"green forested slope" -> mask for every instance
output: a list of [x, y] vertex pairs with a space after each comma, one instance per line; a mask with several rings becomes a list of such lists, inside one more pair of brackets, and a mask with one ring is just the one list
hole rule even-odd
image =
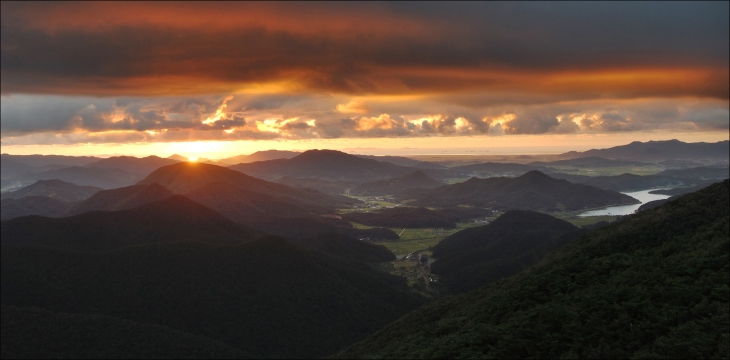
[[339, 355], [346, 358], [456, 357], [461, 358], [577, 357], [640, 358], [727, 358], [730, 326], [728, 314], [729, 249], [728, 180], [597, 230], [559, 249], [534, 268], [463, 295], [447, 298], [422, 308], [395, 322]]
[[239, 245], [220, 245], [197, 242], [152, 244], [102, 252], [78, 252], [34, 246], [2, 244], [1, 304], [22, 307], [36, 307], [55, 312], [106, 315], [137, 322], [161, 325], [192, 334], [218, 340], [255, 357], [318, 357], [334, 354], [424, 304], [425, 299], [409, 292], [403, 279], [374, 269], [368, 265], [309, 252], [280, 238], [271, 237]]
[[433, 247], [433, 256], [438, 260], [431, 265], [431, 271], [441, 277], [441, 281], [451, 290], [457, 292], [465, 292], [517, 273], [537, 263], [548, 253], [584, 234], [587, 230], [578, 228], [569, 223], [546, 214], [530, 211], [510, 210], [489, 224], [484, 226], [463, 230], [448, 237]]
[[1, 357], [5, 359], [12, 358], [189, 358], [246, 358], [250, 356], [230, 346], [214, 340], [186, 333], [163, 326], [139, 323], [108, 316], [56, 313], [34, 308], [20, 308], [2, 305], [1, 337], [2, 341]]
[[260, 232], [227, 219], [206, 206], [201, 205], [181, 195], [176, 195], [167, 199], [151, 203], [132, 209], [116, 211], [93, 211], [65, 218], [49, 218], [37, 216], [27, 216], [0, 222], [1, 242], [5, 243], [42, 245], [70, 250], [87, 251], [102, 251], [149, 243], [192, 240], [205, 242], [234, 244], [251, 240], [263, 236]]

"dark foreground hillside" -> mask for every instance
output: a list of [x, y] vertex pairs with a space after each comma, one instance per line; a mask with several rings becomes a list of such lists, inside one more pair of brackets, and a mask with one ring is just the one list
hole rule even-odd
[[729, 335], [728, 298], [729, 264], [729, 239], [728, 180], [597, 230], [557, 250], [535, 268], [463, 295], [444, 299], [411, 313], [339, 355], [343, 358], [566, 358], [728, 358]]
[[567, 222], [542, 213], [527, 211], [510, 210], [488, 225], [463, 230], [446, 238], [433, 247], [433, 255], [438, 260], [431, 265], [431, 271], [441, 277], [441, 281], [451, 290], [457, 292], [465, 292], [517, 273], [537, 263], [548, 253], [586, 233], [586, 229], [580, 229]]
[[136, 245], [161, 242], [173, 242], [191, 240], [221, 244], [234, 244], [249, 241], [262, 236], [261, 232], [241, 225], [226, 218], [209, 208], [180, 195], [176, 195], [167, 199], [151, 203], [132, 209], [116, 211], [93, 211], [73, 216], [61, 218], [52, 218], [37, 216], [27, 216], [0, 222], [0, 231], [3, 243], [30, 245], [42, 245], [69, 250], [88, 251], [98, 251], [111, 250]]
[[[21, 307], [35, 307], [58, 313], [105, 315], [141, 323], [163, 325], [173, 329], [219, 341], [257, 358], [323, 357], [338, 352], [425, 303], [423, 298], [408, 291], [404, 279], [376, 270], [368, 265], [307, 251], [280, 238], [268, 237], [251, 243], [236, 245], [219, 245], [196, 242], [152, 244], [104, 252], [76, 252], [37, 246], [2, 244], [1, 304]], [[11, 346], [3, 337], [3, 348]]]
[[6, 358], [187, 358], [246, 358], [251, 356], [218, 341], [186, 333], [163, 326], [139, 323], [108, 316], [57, 313], [33, 308], [20, 308], [2, 305], [1, 335], [3, 343], [1, 357]]

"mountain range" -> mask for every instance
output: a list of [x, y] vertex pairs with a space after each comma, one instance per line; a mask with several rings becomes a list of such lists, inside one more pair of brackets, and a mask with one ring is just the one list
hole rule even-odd
[[151, 156], [140, 158], [129, 156], [116, 156], [103, 159], [85, 165], [85, 167], [94, 168], [119, 169], [129, 173], [143, 177], [160, 167], [180, 162], [179, 160], [167, 158], [161, 158], [157, 156]]
[[133, 209], [114, 211], [93, 211], [69, 217], [53, 218], [38, 216], [27, 216], [1, 222], [0, 229], [3, 244], [42, 245], [66, 250], [87, 251], [97, 251], [110, 250], [143, 244], [188, 241], [198, 241], [219, 244], [231, 244], [242, 243], [260, 237], [262, 233], [232, 221], [212, 210], [180, 195], [176, 195], [167, 199], [147, 204]]
[[730, 151], [730, 142], [727, 140], [714, 143], [706, 143], [702, 142], [694, 143], [687, 143], [677, 140], [669, 140], [665, 141], [654, 141], [642, 142], [636, 141], [626, 145], [618, 146], [605, 149], [594, 149], [582, 152], [573, 151], [559, 155], [564, 158], [597, 157], [612, 159], [637, 160], [657, 161], [663, 159], [728, 159]]
[[556, 211], [571, 211], [613, 205], [638, 203], [636, 199], [617, 192], [580, 184], [574, 184], [564, 180], [555, 179], [538, 171], [531, 171], [517, 178], [496, 177], [484, 179], [472, 178], [466, 182], [441, 186], [433, 189], [406, 194], [403, 198], [409, 200], [408, 205], [423, 206], [449, 206], [468, 205], [480, 207], [488, 207], [494, 210], [518, 209], [527, 210]]
[[28, 186], [15, 191], [2, 193], [1, 198], [6, 199], [10, 198], [17, 199], [28, 196], [44, 196], [67, 202], [74, 202], [86, 199], [103, 189], [91, 186], [82, 186], [56, 179], [50, 180], [40, 180]]
[[408, 174], [416, 170], [414, 168], [396, 165], [371, 159], [367, 159], [333, 150], [309, 150], [290, 159], [269, 160], [231, 166], [230, 168], [261, 179], [271, 180], [286, 176], [298, 178], [313, 178], [330, 181], [351, 181], [360, 183], [370, 181], [396, 177]]
[[464, 222], [475, 219], [483, 219], [487, 216], [492, 214], [492, 211], [480, 208], [472, 207], [455, 207], [433, 210], [422, 207], [394, 207], [375, 211], [361, 212], [350, 212], [342, 214], [342, 219], [366, 225], [396, 228], [444, 228], [451, 229], [455, 228], [457, 222]]
[[[196, 242], [157, 243], [99, 252], [79, 252], [43, 247], [2, 244], [2, 304], [26, 308], [33, 307], [53, 312], [114, 317], [138, 323], [165, 326], [174, 330], [220, 342], [254, 358], [318, 358], [337, 352], [425, 303], [425, 299], [408, 291], [403, 279], [377, 270], [363, 263], [303, 249], [280, 238], [268, 237], [235, 246]], [[26, 329], [42, 330], [46, 324], [27, 324]], [[80, 333], [75, 336], [81, 341], [96, 335]], [[3, 348], [19, 347], [3, 340]]]
[[38, 215], [42, 216], [55, 217], [63, 215], [73, 205], [71, 203], [46, 196], [26, 196], [18, 199], [12, 198], [5, 198], [1, 200], [0, 210], [0, 220], [8, 220], [19, 217], [31, 215]]
[[364, 196], [380, 196], [397, 194], [407, 189], [430, 189], [444, 184], [426, 175], [421, 169], [414, 172], [397, 178], [381, 180], [361, 184], [349, 190], [349, 195]]
[[421, 308], [390, 324], [361, 342], [338, 354], [336, 358], [598, 358], [727, 358], [728, 347], [728, 257], [730, 182], [725, 181], [593, 231], [557, 249], [531, 269], [461, 295], [444, 298]]
[[548, 253], [588, 232], [569, 223], [546, 214], [530, 211], [509, 210], [488, 225], [463, 230], [446, 238], [433, 247], [433, 256], [437, 259], [431, 266], [431, 271], [441, 277], [441, 281], [452, 291], [465, 292], [517, 273], [535, 264]]

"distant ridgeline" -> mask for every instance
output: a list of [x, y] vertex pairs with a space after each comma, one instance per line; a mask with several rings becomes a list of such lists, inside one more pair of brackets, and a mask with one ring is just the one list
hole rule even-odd
[[469, 205], [481, 207], [488, 207], [495, 210], [517, 209], [546, 211], [577, 210], [613, 205], [639, 203], [635, 198], [613, 191], [601, 189], [591, 186], [571, 183], [565, 180], [555, 179], [539, 171], [531, 171], [516, 178], [497, 177], [484, 179], [472, 178], [465, 182], [452, 185], [441, 186], [433, 189], [414, 192], [401, 196], [403, 200], [410, 200], [409, 205], [426, 206], [446, 206]]
[[726, 180], [701, 190], [632, 216], [589, 233], [559, 248], [529, 270], [461, 295], [440, 300], [411, 313], [338, 355], [342, 358], [665, 358], [729, 358], [729, 267], [730, 183]]

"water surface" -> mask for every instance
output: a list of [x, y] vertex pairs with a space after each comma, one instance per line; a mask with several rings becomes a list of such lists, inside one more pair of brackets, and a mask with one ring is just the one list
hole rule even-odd
[[658, 189], [651, 189], [635, 192], [626, 192], [622, 193], [641, 201], [640, 204], [613, 206], [602, 209], [587, 211], [578, 215], [580, 217], [614, 215], [628, 215], [632, 214], [643, 204], [651, 201], [665, 199], [670, 197], [669, 195], [657, 194], [649, 194], [649, 192]]

